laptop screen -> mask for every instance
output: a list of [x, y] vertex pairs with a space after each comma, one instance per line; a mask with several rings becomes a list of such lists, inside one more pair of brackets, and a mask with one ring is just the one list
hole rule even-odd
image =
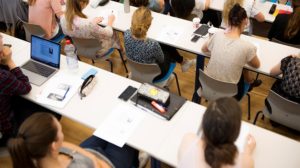
[[31, 59], [35, 60], [56, 68], [59, 68], [60, 60], [60, 44], [53, 42], [49, 40], [44, 39], [37, 36], [32, 35], [31, 38]]

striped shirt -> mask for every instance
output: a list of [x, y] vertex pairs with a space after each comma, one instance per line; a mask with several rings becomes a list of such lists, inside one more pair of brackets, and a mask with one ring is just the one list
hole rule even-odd
[[8, 133], [13, 130], [12, 129], [13, 108], [12, 105], [12, 97], [16, 95], [21, 95], [29, 93], [31, 89], [31, 85], [30, 85], [28, 77], [24, 75], [19, 67], [17, 67], [9, 71], [6, 66], [0, 66], [0, 132], [4, 133]]

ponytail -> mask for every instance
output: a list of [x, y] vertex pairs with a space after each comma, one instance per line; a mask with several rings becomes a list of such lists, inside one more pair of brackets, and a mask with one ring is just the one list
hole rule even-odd
[[219, 168], [225, 165], [234, 165], [236, 156], [238, 151], [234, 143], [238, 136], [240, 131], [241, 121], [241, 109], [237, 101], [233, 98], [220, 98], [210, 104], [207, 108], [202, 120], [203, 138], [205, 145], [204, 154], [206, 162], [213, 168]]
[[144, 7], [139, 7], [134, 13], [132, 17], [132, 21], [130, 30], [131, 30], [132, 35], [136, 37], [137, 38], [145, 38], [148, 30], [151, 24], [152, 20], [151, 12], [148, 8]]
[[224, 144], [217, 146], [212, 145], [212, 144], [207, 142], [204, 153], [206, 162], [212, 167], [210, 168], [219, 168], [223, 165], [234, 165], [237, 152], [237, 148], [234, 144], [228, 143], [229, 144]]
[[300, 6], [296, 6], [298, 7], [294, 7], [293, 12], [290, 17], [288, 23], [287, 27], [286, 28], [284, 33], [284, 37], [287, 39], [291, 39], [297, 35], [297, 34], [300, 30]]
[[16, 138], [13, 138], [8, 141], [8, 149], [11, 155], [13, 163], [13, 168], [37, 168], [34, 162], [40, 159], [45, 157], [49, 152], [52, 143], [56, 141], [57, 139], [58, 128], [56, 124], [55, 125], [55, 120], [54, 116], [48, 113], [35, 113], [29, 117], [24, 121], [20, 127]]
[[13, 164], [13, 168], [36, 168], [35, 164], [34, 164], [26, 147], [24, 137], [18, 136], [18, 137], [10, 139], [8, 142], [8, 147], [12, 160]]

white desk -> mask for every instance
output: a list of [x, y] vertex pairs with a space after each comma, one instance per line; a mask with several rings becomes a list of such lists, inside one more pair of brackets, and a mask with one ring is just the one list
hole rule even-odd
[[[180, 142], [185, 133], [190, 132], [196, 132], [201, 122], [202, 116], [206, 108], [188, 101], [173, 118], [170, 122], [163, 120], [145, 112], [145, 118], [134, 133], [129, 139], [127, 144], [131, 146], [149, 153], [154, 157], [167, 163], [173, 166], [177, 166], [177, 153]], [[100, 125], [118, 103], [124, 103], [116, 97], [129, 85], [137, 87], [140, 85], [139, 83], [95, 67], [98, 71], [97, 78], [98, 82], [90, 95], [82, 100], [80, 100], [79, 95], [74, 95], [64, 109], [60, 109], [47, 106], [44, 106], [56, 112], [72, 119], [94, 129]], [[300, 155], [300, 143], [293, 140], [252, 125], [250, 125], [251, 129], [250, 131], [255, 137], [257, 141], [257, 146], [254, 155], [255, 163], [255, 167], [260, 168], [270, 167], [275, 168], [280, 168], [285, 167], [294, 168], [299, 167], [300, 163], [299, 157]], [[6, 35], [4, 42], [9, 41], [13, 44], [20, 44], [21, 50], [16, 49], [13, 53], [13, 58], [19, 66], [29, 59], [30, 51], [28, 43], [18, 39]], [[33, 85], [32, 91], [24, 97], [36, 103], [36, 97], [44, 88], [45, 84], [40, 87]], [[79, 62], [80, 69], [77, 74], [68, 74], [78, 76], [78, 78], [92, 66], [81, 62]], [[65, 56], [62, 56], [61, 63], [61, 69], [57, 75], [67, 72]], [[248, 124], [244, 122], [241, 124]]]
[[[192, 35], [195, 30], [192, 25], [192, 22], [185, 20], [154, 12], [152, 12], [153, 17], [152, 24], [148, 32], [147, 36], [152, 39], [156, 40], [160, 42], [192, 53], [205, 55], [201, 50], [202, 45], [204, 44], [207, 39], [201, 39], [196, 43], [191, 42]], [[255, 43], [259, 45], [259, 57], [261, 61], [261, 67], [253, 70], [260, 73], [268, 75], [271, 68], [277, 64], [278, 64], [281, 59], [291, 54], [299, 53], [299, 49], [264, 40], [243, 35], [241, 36], [248, 41]], [[122, 4], [115, 2], [111, 1], [103, 7], [91, 8], [89, 4], [84, 10], [85, 14], [90, 17], [95, 17], [100, 15], [101, 11], [114, 10], [118, 13], [115, 21], [113, 25], [113, 28], [120, 31], [124, 31], [130, 28], [131, 22], [131, 17], [136, 8], [135, 7], [131, 7], [130, 13], [124, 13]], [[166, 26], [170, 26], [183, 29], [183, 33], [180, 35], [179, 40], [175, 41], [160, 38], [160, 34], [161, 30], [165, 28]], [[250, 69], [252, 68], [246, 67]]]
[[[258, 8], [262, 13], [265, 17], [266, 22], [273, 23], [273, 22], [275, 19], [275, 17], [273, 15], [269, 14], [269, 11], [273, 3], [268, 1], [264, 2], [259, 1], [261, 0], [256, 0], [257, 6]], [[210, 7], [208, 8], [213, 9], [219, 11], [223, 11], [224, 2], [226, 2], [226, 0], [211, 0]], [[292, 8], [289, 6], [281, 4], [276, 4], [277, 6], [276, 10], [277, 9], [292, 11]]]

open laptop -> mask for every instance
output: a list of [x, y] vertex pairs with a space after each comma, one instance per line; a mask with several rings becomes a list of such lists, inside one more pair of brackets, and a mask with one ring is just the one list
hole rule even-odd
[[40, 86], [58, 71], [60, 64], [60, 51], [61, 47], [60, 44], [45, 39], [37, 36], [32, 35], [31, 38], [31, 59], [22, 66], [21, 68], [23, 72], [26, 76], [28, 76], [30, 83]]

